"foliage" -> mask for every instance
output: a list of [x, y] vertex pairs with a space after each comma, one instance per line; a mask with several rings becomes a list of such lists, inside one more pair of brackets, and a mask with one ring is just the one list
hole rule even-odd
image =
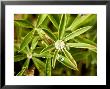
[[45, 76], [59, 75], [61, 76], [68, 75], [66, 76], [75, 75], [73, 76], [82, 75], [96, 75], [97, 67], [97, 39], [97, 16], [94, 14], [15, 14], [14, 19], [14, 71], [14, 75], [21, 76], [38, 76], [36, 75]]

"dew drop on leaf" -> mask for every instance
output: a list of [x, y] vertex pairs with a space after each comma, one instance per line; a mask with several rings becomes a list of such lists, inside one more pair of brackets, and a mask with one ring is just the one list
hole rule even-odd
[[64, 58], [61, 58], [61, 61], [64, 61]]
[[41, 57], [44, 58], [46, 57]]

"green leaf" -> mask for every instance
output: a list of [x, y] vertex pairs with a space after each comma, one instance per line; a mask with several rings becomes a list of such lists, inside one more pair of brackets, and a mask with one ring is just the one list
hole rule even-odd
[[56, 60], [57, 59], [59, 50], [55, 50], [52, 61], [52, 67], [55, 68]]
[[67, 20], [66, 24], [66, 28], [68, 28], [76, 18], [76, 15], [66, 14]]
[[28, 45], [32, 39], [34, 32], [34, 30], [33, 30], [27, 34], [24, 38], [24, 39], [21, 44], [20, 47], [20, 51], [23, 50], [27, 45], [28, 47]]
[[47, 16], [47, 14], [41, 14], [38, 16], [37, 23], [37, 27], [39, 27], [43, 22], [46, 18]]
[[29, 21], [25, 20], [14, 20], [14, 23], [19, 26], [21, 27], [28, 28], [33, 28], [34, 27]]
[[67, 43], [67, 46], [77, 48], [86, 48], [92, 51], [97, 52], [96, 47], [92, 45], [84, 43]]
[[42, 57], [47, 58], [51, 58], [53, 56], [48, 52], [44, 52], [39, 54], [35, 53], [31, 54], [34, 56], [32, 57]]
[[23, 65], [22, 69], [26, 68], [27, 70], [29, 65], [30, 60], [31, 59], [27, 59]]
[[86, 38], [82, 37], [76, 37], [74, 40], [77, 42], [85, 43], [90, 44], [96, 46], [96, 45], [97, 44], [92, 41]]
[[46, 59], [46, 74], [47, 76], [51, 76], [51, 58], [47, 58], [49, 59]]
[[45, 48], [40, 52], [42, 53], [48, 51], [52, 49], [54, 49], [54, 45], [49, 45], [49, 46]]
[[26, 57], [26, 55], [17, 55], [15, 56], [14, 57], [14, 62], [17, 62], [25, 59]]
[[31, 51], [33, 51], [35, 48], [38, 42], [38, 36], [35, 36], [32, 41], [31, 47]]
[[44, 29], [46, 28], [42, 29], [52, 40], [56, 41], [57, 40], [54, 34], [48, 29]]
[[62, 15], [62, 16], [59, 27], [59, 39], [62, 39], [64, 35], [66, 24], [66, 15]]
[[67, 41], [76, 37], [80, 35], [89, 30], [92, 26], [85, 26], [87, 27], [83, 27], [74, 31], [66, 36], [64, 39], [64, 41]]
[[97, 15], [96, 14], [92, 14], [88, 17], [89, 18], [85, 20], [84, 23], [79, 24], [82, 26], [87, 25], [94, 25], [97, 21]]
[[22, 76], [26, 69], [25, 68], [21, 70], [16, 76]]
[[57, 22], [56, 19], [55, 20], [53, 16], [49, 14], [48, 17], [53, 24], [56, 28], [58, 30], [59, 27]]
[[[76, 70], [76, 66], [74, 66], [74, 65], [70, 60], [69, 58], [68, 60], [68, 58], [61, 55], [59, 55], [59, 58], [57, 60], [64, 65], [71, 69], [72, 69]], [[77, 70], [78, 70], [78, 69], [77, 68]]]
[[32, 57], [33, 62], [35, 66], [39, 71], [43, 76], [45, 73], [45, 63], [38, 59], [39, 58]]
[[70, 53], [64, 48], [63, 50], [62, 50], [65, 55], [73, 64], [75, 70], [79, 70], [77, 68], [77, 63], [76, 62]]
[[52, 41], [49, 36], [46, 35], [44, 31], [40, 28], [36, 28], [36, 30], [40, 38], [44, 41], [46, 45], [50, 45]]
[[79, 27], [83, 22], [84, 25], [84, 22], [88, 19], [90, 19], [88, 18], [92, 15], [90, 14], [86, 14], [88, 15], [84, 15], [82, 16], [78, 15], [71, 25], [69, 25], [71, 26], [66, 29], [71, 30], [73, 31]]
[[22, 76], [26, 69], [28, 69], [29, 64], [30, 60], [31, 59], [27, 59], [24, 63], [22, 67], [22, 70], [16, 75], [18, 76]]

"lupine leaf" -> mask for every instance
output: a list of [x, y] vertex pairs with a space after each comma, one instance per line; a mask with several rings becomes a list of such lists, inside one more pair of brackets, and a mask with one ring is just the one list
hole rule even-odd
[[34, 27], [29, 21], [25, 20], [14, 20], [15, 24], [16, 24], [21, 27], [28, 28], [33, 28]]
[[83, 16], [78, 15], [71, 25], [69, 25], [71, 26], [66, 29], [71, 30], [73, 31], [79, 27], [83, 22], [84, 25], [85, 20], [87, 20], [91, 15], [92, 14], [88, 14]]
[[28, 69], [29, 64], [30, 60], [31, 59], [27, 59], [24, 63], [22, 67], [22, 70], [16, 75], [18, 76], [22, 76], [26, 69]]
[[38, 16], [37, 23], [37, 27], [39, 27], [46, 18], [47, 16], [47, 14], [41, 14]]
[[71, 59], [68, 59], [68, 58], [61, 55], [59, 55], [59, 57], [60, 58], [56, 59], [64, 65], [68, 67], [69, 68], [76, 70], [76, 66], [69, 60]]
[[49, 46], [45, 48], [40, 52], [42, 53], [48, 51], [52, 49], [54, 49], [54, 45], [49, 45]]
[[77, 63], [76, 62], [70, 53], [64, 48], [63, 50], [62, 50], [65, 55], [73, 64], [75, 70], [79, 70], [77, 68]]
[[26, 69], [25, 68], [21, 70], [16, 76], [22, 76]]
[[92, 45], [84, 43], [67, 43], [67, 46], [77, 48], [86, 48], [92, 51], [97, 52], [96, 47]]
[[53, 24], [56, 28], [57, 30], [59, 27], [57, 21], [55, 20], [53, 16], [49, 14], [48, 17]]
[[64, 35], [66, 24], [66, 15], [62, 15], [59, 27], [59, 39], [62, 39]]
[[38, 36], [35, 36], [32, 41], [31, 48], [32, 52], [34, 50], [38, 42]]
[[54, 34], [50, 31], [49, 30], [49, 29], [42, 28], [44, 29], [42, 29], [52, 40], [56, 41], [56, 38]]
[[41, 57], [44, 58], [42, 57], [47, 58], [51, 58], [53, 56], [48, 52], [42, 52], [44, 53], [36, 54], [38, 53], [33, 53], [33, 57]]
[[39, 58], [32, 57], [33, 62], [35, 66], [39, 71], [43, 76], [45, 73], [45, 63], [38, 59]]
[[15, 56], [14, 57], [14, 62], [17, 62], [25, 59], [26, 57], [26, 55], [17, 55]]
[[89, 30], [92, 26], [85, 26], [87, 27], [83, 27], [74, 31], [66, 36], [64, 39], [64, 41], [67, 41], [76, 37], [80, 35]]
[[47, 76], [51, 76], [51, 58], [47, 58], [46, 61], [46, 74]]
[[29, 43], [32, 39], [34, 32], [34, 30], [33, 30], [27, 34], [24, 38], [24, 39], [21, 44], [20, 47], [20, 52], [22, 50], [27, 46], [28, 46]]
[[[76, 18], [76, 15], [74, 15], [66, 14], [67, 20], [66, 24], [66, 28], [67, 28], [69, 27]], [[66, 29], [66, 30], [67, 30], [68, 29]]]
[[59, 51], [57, 50], [55, 50], [52, 60], [52, 67], [55, 68], [56, 61], [58, 54]]
[[74, 40], [77, 42], [85, 43], [90, 44], [96, 46], [96, 45], [97, 44], [92, 41], [86, 38], [82, 37], [76, 37]]

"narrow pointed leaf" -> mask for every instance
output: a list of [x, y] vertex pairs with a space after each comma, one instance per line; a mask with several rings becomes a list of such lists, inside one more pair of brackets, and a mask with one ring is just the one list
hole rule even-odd
[[16, 76], [22, 76], [26, 69], [25, 68], [21, 70]]
[[28, 28], [33, 28], [34, 27], [29, 21], [25, 20], [14, 20], [15, 24], [21, 27]]
[[26, 55], [17, 55], [15, 56], [14, 57], [14, 62], [17, 62], [25, 59], [26, 57]]
[[96, 45], [97, 44], [92, 41], [86, 38], [82, 37], [76, 37], [74, 40], [77, 42], [85, 43], [90, 44], [96, 46]]
[[49, 14], [48, 17], [52, 23], [56, 28], [57, 30], [59, 27], [57, 21], [55, 20], [53, 16]]
[[41, 14], [38, 16], [37, 23], [37, 27], [39, 27], [43, 22], [46, 18], [47, 16], [47, 14]]
[[42, 29], [52, 40], [56, 41], [57, 40], [54, 34], [50, 31], [48, 30], [50, 29], [44, 29], [46, 28]]
[[28, 69], [29, 64], [30, 60], [31, 59], [27, 59], [24, 63], [22, 67], [22, 70], [16, 75], [18, 76], [22, 76], [26, 69]]
[[47, 58], [51, 58], [53, 56], [48, 52], [42, 52], [44, 53], [36, 54], [38, 53], [33, 53], [33, 57], [42, 57]]
[[29, 60], [28, 57], [23, 65], [22, 69], [26, 68], [27, 69], [29, 65], [30, 59]]
[[[67, 28], [73, 23], [74, 20], [75, 22], [76, 16], [77, 15], [66, 14], [67, 20], [66, 24], [66, 28]], [[65, 29], [67, 30], [69, 29]]]
[[[74, 25], [78, 20], [81, 16], [80, 14], [76, 16], [76, 17], [66, 30], [72, 30]], [[75, 29], [74, 28], [74, 30], [75, 30]]]
[[71, 59], [68, 59], [68, 58], [61, 55], [59, 55], [59, 58], [57, 60], [61, 63], [69, 68], [74, 70], [78, 70], [74, 64], [69, 60]]
[[62, 15], [62, 16], [59, 27], [59, 39], [62, 39], [64, 35], [66, 24], [66, 15]]
[[33, 36], [34, 32], [34, 30], [33, 30], [27, 34], [24, 38], [24, 39], [21, 44], [20, 47], [20, 51], [23, 50], [27, 45], [28, 47], [28, 45], [30, 42]]
[[55, 50], [55, 51], [52, 61], [52, 67], [55, 68], [56, 60], [57, 59], [59, 50]]
[[86, 48], [92, 51], [97, 52], [96, 47], [92, 45], [84, 43], [67, 43], [67, 46], [77, 48]]
[[77, 63], [76, 62], [70, 53], [64, 48], [63, 51], [65, 55], [73, 64], [75, 69], [77, 70]]
[[47, 59], [46, 60], [46, 74], [47, 76], [51, 76], [51, 59], [49, 58]]
[[38, 42], [38, 36], [35, 36], [32, 41], [31, 48], [32, 52], [34, 50]]
[[76, 29], [83, 23], [92, 15], [90, 14], [89, 14], [82, 16], [78, 15], [71, 25], [70, 26], [70, 27], [66, 29], [70, 30], [74, 31]]
[[76, 30], [69, 34], [64, 38], [64, 41], [69, 41], [67, 40], [73, 39], [78, 36], [89, 30], [92, 26], [87, 26]]
[[33, 62], [35, 66], [39, 71], [43, 76], [45, 73], [45, 63], [38, 59], [39, 58], [32, 57]]
[[42, 53], [48, 51], [52, 49], [54, 49], [54, 45], [49, 45], [49, 46], [45, 48], [40, 52]]

